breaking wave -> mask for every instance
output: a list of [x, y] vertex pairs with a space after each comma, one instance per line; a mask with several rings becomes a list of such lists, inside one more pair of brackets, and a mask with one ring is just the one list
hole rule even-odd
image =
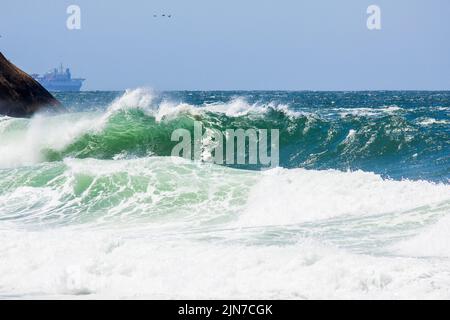
[[[313, 106], [296, 105], [277, 99], [285, 93], [263, 93], [267, 98], [256, 101], [243, 94], [216, 101], [200, 102], [161, 98], [147, 89], [130, 90], [112, 101], [106, 102], [99, 98], [98, 108], [86, 109], [75, 106], [70, 114], [38, 115], [31, 119], [0, 117], [0, 298], [23, 297], [29, 298], [86, 296], [90, 298], [219, 298], [288, 299], [351, 298], [448, 298], [450, 285], [448, 238], [450, 205], [449, 136], [445, 95], [439, 95], [439, 105], [425, 110], [387, 102], [373, 108], [364, 103], [368, 94], [336, 95], [344, 102], [360, 99], [351, 106], [334, 106], [335, 95], [313, 94], [314, 101], [327, 105]], [[265, 170], [259, 166], [239, 168], [185, 160], [169, 156], [174, 145], [170, 140], [173, 130], [183, 128], [193, 132], [194, 121], [200, 121], [205, 129], [262, 128], [280, 128], [280, 168]]]
[[[242, 128], [280, 128], [280, 166], [290, 168], [300, 167], [312, 169], [360, 169], [398, 177], [422, 178], [398, 172], [398, 168], [413, 166], [431, 180], [434, 176], [445, 177], [446, 163], [450, 147], [448, 130], [429, 130], [423, 121], [408, 120], [402, 108], [390, 106], [376, 109], [360, 108], [308, 112], [291, 110], [286, 104], [264, 103], [249, 103], [238, 97], [226, 103], [215, 103], [196, 105], [166, 101], [155, 102], [154, 96], [147, 90], [140, 89], [127, 92], [108, 106], [106, 111], [80, 112], [54, 116], [37, 116], [31, 120], [2, 118], [0, 122], [0, 168], [12, 167], [73, 158], [120, 159], [154, 156], [169, 156], [176, 143], [171, 141], [171, 134], [176, 129], [183, 128], [193, 132], [194, 121], [200, 121], [205, 129], [212, 128], [220, 130]], [[435, 172], [428, 171], [431, 162]], [[261, 169], [256, 166], [247, 169]]]

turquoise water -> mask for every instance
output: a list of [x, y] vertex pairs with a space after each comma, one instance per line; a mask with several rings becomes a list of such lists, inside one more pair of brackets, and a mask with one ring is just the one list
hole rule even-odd
[[[285, 168], [294, 168], [354, 170], [359, 169], [398, 179], [404, 178], [446, 181], [450, 178], [450, 92], [171, 92], [158, 94], [153, 104], [169, 103], [176, 108], [183, 104], [206, 108], [200, 119], [187, 112], [161, 122], [156, 121], [153, 114], [147, 114], [143, 109], [129, 109], [123, 112], [118, 112], [108, 119], [108, 124], [101, 133], [85, 134], [62, 150], [54, 150], [54, 157], [59, 160], [67, 156], [79, 158], [91, 157], [109, 160], [123, 151], [140, 157], [150, 154], [168, 156], [174, 144], [170, 142], [170, 135], [175, 128], [193, 129], [193, 120], [201, 120], [204, 127], [222, 130], [226, 128], [277, 128], [281, 130], [281, 144], [280, 165]], [[110, 92], [95, 92], [78, 94], [62, 94], [58, 97], [75, 112], [94, 110], [101, 111], [122, 93]], [[232, 110], [227, 113], [213, 112], [216, 105]], [[248, 169], [262, 169], [257, 166]]]
[[[125, 92], [57, 93], [68, 111], [62, 114], [42, 114], [29, 119], [0, 118], [0, 297], [185, 298], [450, 298], [450, 258], [448, 231], [450, 227], [450, 92], [154, 92], [138, 89]], [[200, 121], [205, 129], [280, 129], [280, 168], [271, 169], [260, 165], [218, 165], [170, 157], [174, 144], [170, 138], [173, 131], [182, 127], [193, 133], [194, 121]]]

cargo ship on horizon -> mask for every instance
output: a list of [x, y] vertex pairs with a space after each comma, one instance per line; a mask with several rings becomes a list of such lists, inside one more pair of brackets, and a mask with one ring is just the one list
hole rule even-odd
[[40, 83], [44, 87], [49, 91], [60, 92], [76, 92], [80, 91], [82, 86], [85, 79], [81, 78], [72, 78], [72, 76], [69, 68], [64, 69], [62, 63], [59, 68], [55, 68], [48, 72], [43, 75], [33, 74], [32, 77]]

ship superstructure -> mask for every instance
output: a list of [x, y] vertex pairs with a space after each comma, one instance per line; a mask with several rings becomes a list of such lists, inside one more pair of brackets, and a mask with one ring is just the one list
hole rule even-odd
[[80, 91], [81, 88], [85, 79], [79, 78], [72, 78], [72, 76], [69, 68], [64, 69], [61, 63], [60, 68], [56, 68], [42, 75], [33, 74], [34, 79], [36, 80], [44, 87], [49, 91], [67, 92], [68, 91]]

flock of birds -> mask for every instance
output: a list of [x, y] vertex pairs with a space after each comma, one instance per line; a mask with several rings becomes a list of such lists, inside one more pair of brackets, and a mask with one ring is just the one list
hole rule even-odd
[[[173, 16], [170, 14], [161, 14], [161, 17], [171, 18]], [[156, 18], [159, 16], [156, 14], [154, 14], [153, 17]]]

